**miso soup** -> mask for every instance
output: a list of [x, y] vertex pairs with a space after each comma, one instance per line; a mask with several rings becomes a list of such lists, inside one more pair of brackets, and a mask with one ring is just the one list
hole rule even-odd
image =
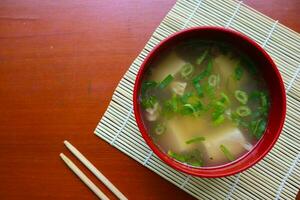
[[142, 118], [148, 132], [156, 145], [164, 152], [177, 161], [195, 167], [207, 167], [221, 165], [235, 160], [250, 151], [262, 136], [266, 128], [270, 103], [266, 86], [258, 68], [247, 55], [228, 44], [196, 40], [189, 40], [166, 50], [154, 61], [150, 65], [143, 78], [139, 99], [142, 112]]

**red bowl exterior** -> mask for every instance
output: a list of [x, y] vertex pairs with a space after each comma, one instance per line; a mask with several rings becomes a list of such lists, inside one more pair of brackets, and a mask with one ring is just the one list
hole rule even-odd
[[[284, 123], [286, 111], [286, 96], [283, 82], [280, 74], [276, 66], [269, 55], [255, 42], [246, 36], [235, 31], [219, 27], [196, 27], [178, 32], [165, 39], [152, 50], [145, 59], [137, 75], [134, 87], [133, 100], [135, 118], [140, 131], [144, 139], [148, 145], [157, 156], [166, 163], [173, 168], [191, 175], [201, 177], [212, 178], [228, 176], [244, 171], [254, 165], [264, 157], [271, 150], [278, 138], [281, 132]], [[139, 102], [139, 93], [143, 74], [151, 61], [159, 56], [160, 52], [169, 47], [177, 42], [191, 37], [228, 42], [247, 53], [249, 57], [255, 61], [267, 84], [270, 95], [271, 103], [266, 131], [260, 140], [252, 150], [233, 162], [227, 164], [214, 167], [207, 167], [197, 168], [186, 165], [176, 161], [163, 152], [155, 145], [147, 132], [141, 117], [141, 112]]]

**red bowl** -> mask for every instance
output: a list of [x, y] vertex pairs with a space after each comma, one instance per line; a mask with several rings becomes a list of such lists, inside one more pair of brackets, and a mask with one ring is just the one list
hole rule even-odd
[[[242, 34], [232, 30], [218, 27], [196, 27], [178, 32], [165, 39], [150, 52], [144, 61], [139, 71], [135, 82], [133, 98], [134, 112], [138, 127], [144, 139], [148, 145], [157, 156], [167, 164], [173, 168], [191, 175], [210, 178], [220, 177], [232, 175], [238, 173], [247, 169], [254, 165], [264, 157], [272, 148], [280, 135], [284, 122], [286, 111], [286, 98], [284, 86], [280, 73], [271, 58], [264, 49], [251, 39]], [[139, 98], [141, 83], [144, 73], [154, 59], [157, 59], [165, 49], [169, 48], [179, 42], [191, 38], [197, 38], [205, 40], [209, 40], [220, 41], [229, 43], [244, 52], [255, 62], [258, 69], [267, 84], [270, 95], [271, 103], [268, 119], [267, 127], [263, 136], [253, 149], [238, 159], [230, 163], [213, 167], [205, 167], [199, 168], [188, 166], [176, 161], [163, 152], [156, 146], [147, 132], [141, 116], [140, 104], [138, 100]]]

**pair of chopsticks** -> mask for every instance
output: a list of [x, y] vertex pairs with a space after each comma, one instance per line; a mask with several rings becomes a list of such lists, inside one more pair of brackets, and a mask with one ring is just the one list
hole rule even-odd
[[[104, 183], [104, 185], [108, 188], [121, 200], [127, 200], [127, 199], [110, 181], [83, 155], [70, 143], [68, 141], [64, 141], [65, 146], [71, 151], [73, 155], [83, 163], [100, 181]], [[66, 156], [62, 153], [60, 155], [61, 158], [72, 171], [90, 188], [100, 199], [105, 200], [109, 200], [109, 198], [91, 181], [74, 163]]]

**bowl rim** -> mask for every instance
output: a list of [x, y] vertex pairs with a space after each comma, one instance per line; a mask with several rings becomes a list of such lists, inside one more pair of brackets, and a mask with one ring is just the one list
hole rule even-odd
[[[285, 119], [286, 113], [286, 94], [283, 81], [279, 71], [276, 65], [268, 54], [261, 46], [251, 39], [245, 35], [237, 31], [221, 27], [211, 26], [200, 26], [186, 29], [176, 32], [164, 39], [151, 50], [144, 60], [139, 70], [134, 84], [133, 99], [133, 108], [136, 121], [143, 138], [152, 151], [165, 163], [171, 167], [182, 172], [195, 176], [206, 178], [217, 178], [221, 177], [228, 176], [239, 173], [253, 166], [257, 163], [268, 154], [275, 144], [278, 139], [283, 127]], [[282, 103], [282, 115], [280, 119], [280, 123], [277, 130], [275, 134], [272, 143], [264, 151], [264, 152], [257, 156], [253, 162], [245, 164], [238, 169], [233, 170], [230, 172], [215, 173], [211, 173], [213, 171], [221, 168], [225, 168], [243, 159], [254, 150], [257, 145], [262, 141], [262, 137], [256, 144], [255, 147], [234, 161], [222, 165], [210, 167], [201, 167], [199, 168], [190, 166], [189, 168], [186, 167], [187, 165], [170, 158], [167, 154], [161, 151], [155, 144], [152, 140], [144, 126], [138, 101], [139, 97], [139, 91], [143, 74], [147, 67], [149, 61], [156, 52], [162, 45], [168, 41], [172, 40], [179, 35], [195, 31], [200, 31], [202, 30], [206, 30], [226, 32], [231, 34], [236, 37], [239, 37], [262, 53], [263, 57], [269, 62], [277, 77], [279, 81], [278, 83], [280, 90], [281, 96], [280, 100]], [[205, 171], [210, 171], [210, 173], [204, 173]]]

